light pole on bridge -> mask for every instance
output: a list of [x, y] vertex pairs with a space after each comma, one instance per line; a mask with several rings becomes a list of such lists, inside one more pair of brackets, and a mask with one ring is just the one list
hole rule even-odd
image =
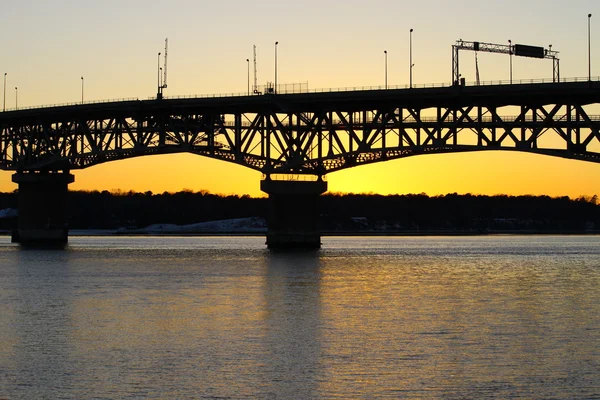
[[6, 80], [7, 74], [5, 71], [4, 76], [3, 94], [3, 113], [6, 109]]
[[412, 88], [413, 84], [413, 74], [412, 70], [414, 66], [414, 65], [412, 61], [412, 35], [413, 29], [411, 28], [409, 32], [409, 50], [410, 76], [409, 83], [410, 81], [409, 87]]
[[510, 84], [514, 83], [513, 82], [512, 65], [512, 56], [513, 52], [512, 47], [512, 42], [509, 38], [508, 42], [509, 44], [509, 52], [510, 64], [509, 68], [510, 68], [509, 72], [510, 78]]
[[84, 101], [84, 78], [85, 77], [81, 76], [81, 102], [83, 105]]
[[[553, 56], [552, 55], [553, 61], [553, 83], [557, 82], [556, 81], [556, 65], [554, 64], [555, 60], [554, 62], [555, 57]], [[552, 49], [552, 44], [549, 44], [549, 50], [548, 50], [551, 55]], [[560, 83], [560, 79], [558, 79], [558, 83]]]
[[18, 87], [15, 87], [15, 110], [19, 109], [18, 108]]
[[588, 80], [591, 81], [591, 21], [592, 13], [588, 14]]
[[247, 89], [248, 97], [250, 94], [250, 73], [249, 60], [248, 58], [246, 59], [247, 63]]
[[387, 50], [384, 50], [385, 64], [385, 89], [388, 89], [388, 81], [387, 64]]
[[160, 60], [161, 52], [158, 52], [157, 59], [157, 98], [161, 99], [161, 81], [160, 83], [161, 76]]
[[276, 41], [275, 44], [275, 67], [274, 86], [274, 93], [277, 93], [277, 53], [278, 41]]

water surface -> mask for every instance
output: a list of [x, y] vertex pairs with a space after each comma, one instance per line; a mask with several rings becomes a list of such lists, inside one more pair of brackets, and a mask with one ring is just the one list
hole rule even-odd
[[271, 253], [265, 249], [263, 237], [74, 237], [65, 251], [24, 250], [0, 237], [0, 398], [16, 399], [143, 398], [271, 398], [276, 399], [387, 398], [600, 398], [600, 236], [491, 236], [483, 237], [387, 237], [324, 238], [321, 251], [305, 253]]

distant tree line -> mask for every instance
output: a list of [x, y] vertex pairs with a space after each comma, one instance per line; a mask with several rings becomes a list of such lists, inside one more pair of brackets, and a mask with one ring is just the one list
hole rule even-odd
[[[391, 195], [329, 193], [320, 199], [321, 223], [323, 231], [340, 232], [396, 231], [400, 232], [455, 231], [459, 232], [518, 231], [578, 232], [600, 230], [600, 207], [597, 196], [572, 199], [568, 197], [487, 195], [453, 194], [430, 196], [423, 194]], [[158, 223], [185, 224], [244, 217], [267, 217], [268, 199], [233, 195], [227, 196], [186, 190], [175, 193], [85, 191], [71, 191], [69, 199], [69, 226], [73, 229], [114, 229], [122, 227], [139, 228]], [[17, 193], [0, 193], [0, 209], [17, 208]]]
[[600, 207], [597, 196], [574, 199], [567, 197], [531, 196], [516, 196], [498, 195], [494, 196], [466, 194], [461, 195], [457, 193], [431, 197], [424, 194], [393, 195], [331, 194], [324, 196], [321, 207], [326, 226], [336, 229], [382, 230], [393, 231], [468, 231], [475, 232], [498, 231], [551, 231], [562, 232], [600, 230]]
[[235, 195], [225, 196], [212, 194], [205, 191], [195, 192], [186, 190], [174, 193], [165, 192], [161, 194], [129, 192], [85, 192], [79, 191], [70, 193], [70, 212], [69, 227], [84, 229], [108, 229], [122, 227], [139, 228], [158, 223], [165, 223], [182, 225], [200, 222], [255, 216], [266, 216], [266, 201], [262, 198], [253, 198], [247, 195], [239, 196]]

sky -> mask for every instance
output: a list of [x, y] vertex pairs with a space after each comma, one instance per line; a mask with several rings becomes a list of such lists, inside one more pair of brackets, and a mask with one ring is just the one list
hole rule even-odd
[[[592, 76], [600, 76], [600, 3], [596, 0], [574, 0], [559, 3], [542, 0], [499, 1], [445, 0], [352, 0], [256, 1], [150, 0], [0, 0], [0, 73], [7, 73], [6, 108], [56, 104], [80, 101], [83, 75], [85, 101], [124, 98], [145, 99], [156, 95], [157, 73], [157, 53], [164, 51], [164, 39], [169, 38], [168, 85], [165, 96], [246, 92], [248, 58], [252, 60], [253, 45], [257, 46], [257, 76], [259, 85], [274, 80], [274, 42], [278, 43], [278, 83], [307, 83], [310, 89], [384, 85], [384, 49], [388, 55], [388, 85], [407, 85], [409, 80], [409, 31], [412, 27], [413, 81], [416, 85], [451, 82], [451, 47], [457, 39], [505, 44], [509, 42], [548, 47], [559, 52], [562, 78], [588, 76], [588, 16], [591, 12]], [[382, 194], [425, 193], [432, 195], [451, 193], [570, 196], [600, 194], [600, 164], [523, 153], [486, 151], [467, 154], [423, 155], [352, 168], [327, 175], [330, 192], [378, 193]], [[238, 165], [188, 154], [152, 156], [113, 162], [75, 171], [71, 190], [176, 191], [185, 189], [225, 194], [260, 195], [260, 173]], [[513, 80], [552, 78], [552, 61], [513, 57]], [[479, 68], [482, 81], [509, 80], [509, 58], [498, 54], [479, 53]], [[469, 81], [475, 81], [474, 56], [461, 52], [461, 73]], [[10, 171], [0, 171], [0, 191], [15, 190]]]

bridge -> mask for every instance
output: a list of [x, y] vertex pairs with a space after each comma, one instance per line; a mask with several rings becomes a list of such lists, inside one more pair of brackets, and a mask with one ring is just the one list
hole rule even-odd
[[[16, 110], [0, 113], [0, 169], [15, 171], [13, 179], [19, 186], [19, 228], [13, 240], [29, 243], [67, 240], [66, 209], [67, 186], [75, 180], [70, 171], [116, 160], [149, 155], [186, 152], [234, 163], [260, 171], [265, 175], [260, 188], [269, 194], [271, 205], [267, 243], [270, 248], [295, 246], [319, 247], [317, 199], [328, 187], [322, 176], [332, 172], [365, 164], [425, 154], [498, 150], [526, 152], [600, 163], [600, 80], [594, 80], [468, 86], [456, 84], [444, 87], [366, 90], [231, 96], [204, 98], [170, 98], [122, 101]], [[305, 180], [276, 179], [304, 174]]]

